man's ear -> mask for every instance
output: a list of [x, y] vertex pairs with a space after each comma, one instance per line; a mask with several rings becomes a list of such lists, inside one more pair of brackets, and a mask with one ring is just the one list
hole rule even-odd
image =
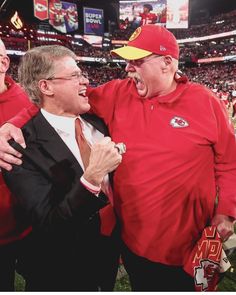
[[51, 83], [48, 83], [48, 81], [43, 79], [38, 82], [38, 86], [40, 90], [43, 94], [50, 95], [54, 94], [53, 93], [53, 88]]
[[166, 65], [167, 66], [171, 64], [173, 59], [172, 58], [170, 55], [166, 55], [165, 57], [164, 55], [164, 61]]
[[2, 56], [0, 59], [0, 73], [6, 73], [9, 68], [10, 64], [10, 60], [8, 56]]
[[170, 67], [172, 64], [172, 60], [173, 60], [171, 56], [167, 55], [168, 56], [163, 56], [162, 68], [162, 72], [165, 73], [169, 72]]

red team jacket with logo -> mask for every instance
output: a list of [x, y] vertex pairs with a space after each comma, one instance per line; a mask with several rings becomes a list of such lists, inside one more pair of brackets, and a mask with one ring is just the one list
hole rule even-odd
[[[121, 222], [123, 241], [133, 252], [150, 260], [170, 265], [184, 265], [203, 230], [210, 221], [214, 213], [216, 195], [218, 190], [219, 198], [217, 213], [236, 217], [236, 145], [233, 127], [229, 122], [225, 108], [213, 94], [203, 86], [192, 83], [179, 83], [175, 91], [165, 96], [148, 99], [144, 99], [138, 96], [134, 82], [128, 79], [123, 80], [114, 80], [96, 88], [88, 90], [89, 97], [94, 113], [103, 118], [108, 126], [112, 139], [116, 142], [125, 142], [127, 150], [123, 157], [122, 162], [115, 172], [114, 177], [114, 205]], [[37, 112], [37, 108], [33, 108], [13, 121], [19, 126]]]
[[[1, 172], [0, 175], [0, 245], [6, 244], [20, 239], [26, 235], [30, 232], [30, 228], [25, 228], [20, 222], [16, 223], [15, 214], [16, 214], [15, 209], [16, 204], [15, 201], [14, 196], [12, 196], [4, 181]], [[5, 81], [8, 86], [8, 90], [0, 94], [0, 124], [2, 124], [17, 114], [21, 110], [25, 107], [26, 108], [30, 107], [31, 104], [27, 96], [20, 86], [15, 83], [10, 77], [6, 77]]]
[[113, 140], [117, 142], [125, 142], [128, 151], [123, 155], [122, 163], [117, 169], [114, 176], [114, 189], [115, 207], [122, 223], [122, 237], [127, 246], [136, 254], [157, 262], [172, 265], [183, 265], [205, 227], [210, 221], [213, 216], [217, 189], [219, 189], [219, 201], [217, 209], [217, 213], [236, 217], [236, 145], [233, 127], [230, 123], [224, 106], [211, 92], [201, 85], [190, 83], [179, 83], [176, 90], [166, 96], [143, 99], [138, 96], [133, 82], [129, 80], [112, 81], [93, 90], [88, 95], [94, 112], [105, 120]]

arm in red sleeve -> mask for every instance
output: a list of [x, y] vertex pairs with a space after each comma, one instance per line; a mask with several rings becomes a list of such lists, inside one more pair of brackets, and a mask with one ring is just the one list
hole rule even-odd
[[218, 138], [216, 142], [213, 147], [215, 154], [215, 169], [216, 183], [219, 189], [219, 199], [216, 214], [220, 214], [225, 215], [232, 217], [236, 220], [236, 185], [235, 187], [236, 179], [236, 139], [233, 127], [228, 117], [225, 107], [218, 100], [214, 100], [214, 104], [215, 116], [217, 121], [218, 131]]
[[95, 114], [104, 120], [104, 121], [107, 125], [110, 120], [113, 112], [114, 104], [114, 99], [115, 87], [116, 85], [115, 80], [112, 81], [104, 84], [95, 88], [89, 88], [88, 91], [89, 102], [91, 106], [91, 112]]
[[33, 117], [38, 113], [39, 109], [36, 105], [33, 105], [28, 108], [24, 108], [15, 116], [8, 121], [10, 123], [14, 125], [19, 128], [20, 128], [24, 125]]
[[130, 80], [126, 79], [124, 80], [120, 80], [116, 79], [95, 88], [89, 88], [87, 92], [89, 98], [89, 102], [91, 106], [91, 112], [102, 118], [107, 125], [111, 122], [114, 113], [115, 105], [120, 99], [124, 99], [124, 97], [130, 90]]

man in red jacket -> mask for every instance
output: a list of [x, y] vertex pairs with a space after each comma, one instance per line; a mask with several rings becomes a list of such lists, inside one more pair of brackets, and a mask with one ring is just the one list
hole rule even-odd
[[[224, 106], [211, 92], [201, 85], [188, 82], [187, 78], [178, 76], [179, 47], [175, 38], [166, 28], [154, 25], [146, 25], [138, 28], [130, 38], [127, 46], [114, 50], [113, 53], [125, 59], [127, 63], [126, 70], [131, 78], [122, 80], [114, 80], [89, 91], [89, 100], [93, 111], [104, 120], [114, 141], [126, 143], [127, 150], [114, 176], [114, 206], [121, 223], [123, 246], [123, 260], [134, 291], [191, 291], [195, 290], [194, 281], [183, 269], [205, 227], [211, 224], [216, 226], [222, 240], [226, 240], [233, 232], [233, 224], [236, 217], [236, 145], [233, 127], [230, 123]], [[3, 154], [0, 158], [5, 162], [19, 163], [10, 154], [16, 154], [3, 139], [0, 148]], [[0, 136], [11, 137], [22, 143], [20, 132], [8, 124], [0, 130]], [[18, 126], [22, 126], [30, 117], [37, 113], [38, 109], [32, 109], [18, 117]], [[10, 165], [0, 161], [0, 167], [11, 169]]]
[[143, 7], [143, 12], [138, 15], [141, 17], [141, 25], [152, 24], [154, 24], [157, 20], [157, 16], [156, 14], [151, 12], [153, 9], [152, 5], [148, 4], [144, 4]]
[[144, 4], [143, 7], [143, 12], [138, 13], [137, 17], [136, 15], [135, 17], [135, 21], [138, 21], [140, 25], [152, 24], [156, 23], [157, 19], [157, 15], [156, 14], [151, 12], [153, 9], [152, 5], [148, 4]]
[[[15, 200], [8, 189], [2, 178], [2, 173], [0, 173], [0, 291], [13, 291], [14, 289], [15, 265], [17, 256], [22, 243], [22, 239], [30, 232], [30, 228], [25, 225], [23, 218], [21, 224], [16, 224], [15, 214], [21, 214], [15, 210]], [[10, 63], [9, 57], [7, 55], [5, 46], [0, 38], [0, 124], [14, 116], [22, 109], [31, 106], [31, 104], [22, 88], [8, 76], [5, 75], [9, 67]]]

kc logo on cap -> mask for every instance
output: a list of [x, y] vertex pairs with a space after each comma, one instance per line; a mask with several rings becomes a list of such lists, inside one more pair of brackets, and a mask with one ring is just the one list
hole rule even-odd
[[179, 57], [179, 48], [178, 43], [174, 35], [169, 31], [165, 28], [161, 26], [153, 24], [148, 24], [137, 28], [131, 36], [126, 46], [112, 50], [111, 53], [119, 56], [127, 60], [134, 60], [143, 58], [152, 55], [150, 54], [161, 55], [165, 55], [165, 56], [169, 55], [173, 58], [178, 59]]
[[129, 41], [132, 41], [136, 39], [140, 34], [142, 30], [141, 27], [138, 27], [133, 33], [129, 39]]

